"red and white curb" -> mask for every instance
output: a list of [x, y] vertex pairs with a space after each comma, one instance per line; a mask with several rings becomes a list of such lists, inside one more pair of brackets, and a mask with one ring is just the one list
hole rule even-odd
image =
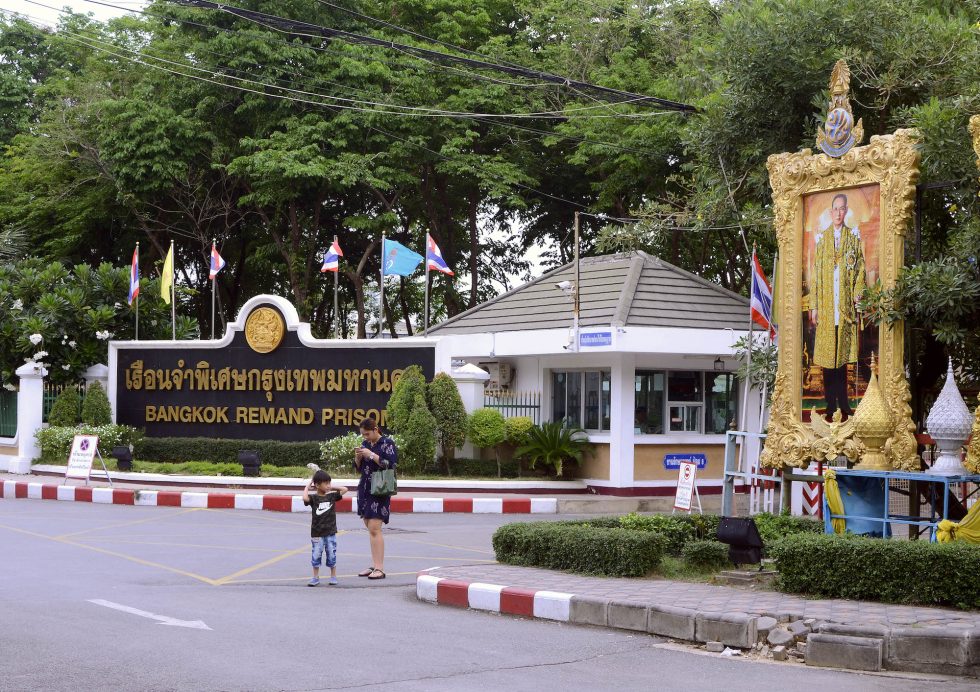
[[[0, 483], [0, 499], [34, 499], [123, 505], [279, 511], [277, 512], [309, 512], [300, 495], [262, 495], [256, 494], [192, 492], [58, 485], [7, 480]], [[462, 513], [485, 514], [557, 514], [557, 498], [468, 498], [398, 497], [391, 498], [391, 511], [397, 513]], [[336, 504], [337, 510], [356, 512], [356, 497], [350, 494]]]
[[566, 622], [570, 621], [572, 594], [543, 590], [535, 590], [484, 583], [441, 578], [424, 571], [417, 576], [416, 595], [420, 601], [472, 609]]

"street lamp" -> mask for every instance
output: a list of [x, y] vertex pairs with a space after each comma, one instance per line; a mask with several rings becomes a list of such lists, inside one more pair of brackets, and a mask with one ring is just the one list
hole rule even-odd
[[725, 369], [725, 363], [723, 359], [719, 356], [714, 361], [714, 370], [717, 372], [723, 372]]

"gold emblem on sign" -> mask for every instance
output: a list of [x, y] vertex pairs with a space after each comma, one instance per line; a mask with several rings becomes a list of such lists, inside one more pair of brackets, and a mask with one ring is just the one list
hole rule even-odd
[[246, 341], [253, 350], [259, 353], [269, 353], [275, 350], [281, 343], [285, 334], [285, 325], [282, 316], [274, 309], [267, 307], [260, 307], [253, 311], [246, 320], [245, 329]]

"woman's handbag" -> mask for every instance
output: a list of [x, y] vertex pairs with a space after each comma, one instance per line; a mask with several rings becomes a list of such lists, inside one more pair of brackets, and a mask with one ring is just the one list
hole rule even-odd
[[371, 487], [370, 491], [371, 495], [379, 497], [385, 497], [397, 494], [397, 482], [394, 469], [385, 469], [376, 471], [371, 474]]

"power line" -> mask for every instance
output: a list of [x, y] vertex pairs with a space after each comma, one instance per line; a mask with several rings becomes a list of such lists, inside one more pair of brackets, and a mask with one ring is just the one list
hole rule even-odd
[[205, 0], [168, 0], [175, 4], [189, 7], [218, 10], [258, 24], [273, 28], [289, 35], [331, 39], [338, 38], [353, 43], [380, 46], [401, 51], [412, 55], [427, 57], [440, 62], [446, 62], [482, 68], [518, 76], [528, 77], [555, 84], [594, 92], [610, 98], [614, 103], [628, 101], [640, 105], [655, 105], [668, 110], [683, 112], [696, 112], [696, 107], [683, 103], [611, 88], [523, 67], [516, 67], [470, 58], [466, 58], [428, 49], [401, 44], [374, 37], [308, 23]]

